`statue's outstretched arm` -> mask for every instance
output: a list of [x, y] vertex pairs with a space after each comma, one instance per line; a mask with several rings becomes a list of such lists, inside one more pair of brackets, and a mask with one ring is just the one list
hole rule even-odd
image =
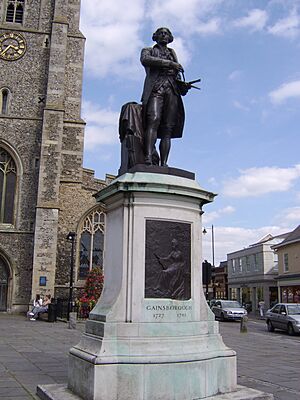
[[175, 61], [164, 59], [151, 55], [151, 48], [144, 48], [141, 53], [140, 61], [144, 67], [168, 68], [173, 68], [179, 71], [183, 70], [181, 65]]

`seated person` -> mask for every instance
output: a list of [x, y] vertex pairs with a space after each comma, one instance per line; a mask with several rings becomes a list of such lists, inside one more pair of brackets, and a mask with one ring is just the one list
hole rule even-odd
[[45, 313], [48, 312], [48, 306], [51, 302], [51, 295], [46, 295], [46, 297], [42, 304], [42, 306], [38, 307], [37, 306], [34, 310], [34, 314], [31, 316], [30, 320], [36, 320], [36, 319], [41, 313]]
[[27, 316], [30, 317], [34, 315], [38, 308], [40, 308], [42, 305], [43, 301], [40, 295], [38, 294], [37, 294], [35, 299], [33, 301], [33, 307], [31, 311], [27, 313]]

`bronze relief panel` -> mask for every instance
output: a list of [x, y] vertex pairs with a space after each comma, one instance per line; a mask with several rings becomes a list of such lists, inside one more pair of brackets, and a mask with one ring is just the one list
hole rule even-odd
[[187, 223], [176, 222], [157, 220], [146, 220], [146, 227], [145, 272], [145, 298], [164, 298], [176, 300], [189, 300], [191, 297], [191, 224]]

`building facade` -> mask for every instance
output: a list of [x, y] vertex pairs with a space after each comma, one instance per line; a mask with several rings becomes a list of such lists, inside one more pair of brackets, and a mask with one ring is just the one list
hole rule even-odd
[[257, 311], [259, 302], [264, 301], [266, 310], [274, 303], [278, 302], [278, 292], [276, 278], [278, 274], [278, 260], [277, 255], [272, 248], [272, 245], [279, 243], [288, 235], [286, 234], [275, 236], [268, 235], [259, 242], [248, 247], [228, 254], [227, 256], [228, 270], [228, 278], [229, 298], [237, 300], [241, 303], [249, 306], [253, 311]]
[[222, 261], [219, 266], [215, 268], [214, 287], [215, 285], [215, 298], [218, 299], [228, 299], [228, 272], [227, 261]]
[[278, 298], [280, 302], [294, 303], [300, 303], [300, 224], [296, 229], [289, 234], [284, 241], [272, 248], [277, 252], [278, 262], [278, 275], [276, 279], [278, 287]]
[[102, 263], [103, 239], [105, 220], [105, 210], [96, 205], [93, 195], [114, 177], [108, 176], [105, 182], [94, 178], [93, 172], [82, 167], [83, 158], [84, 122], [81, 118], [81, 103], [82, 77], [85, 39], [79, 29], [80, 0], [0, 0], [0, 233], [0, 311], [25, 311], [30, 301], [37, 293], [65, 296], [70, 280], [70, 246], [65, 238], [70, 230], [76, 232], [76, 263], [75, 280], [79, 287], [88, 269]]

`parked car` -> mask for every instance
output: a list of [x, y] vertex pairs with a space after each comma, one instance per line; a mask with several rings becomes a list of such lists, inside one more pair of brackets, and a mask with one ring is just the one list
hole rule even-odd
[[214, 312], [216, 320], [218, 317], [221, 321], [228, 320], [240, 320], [245, 316], [247, 315], [247, 311], [242, 307], [238, 301], [230, 300], [221, 300], [214, 302], [216, 303], [212, 305], [211, 310]]
[[272, 308], [266, 312], [266, 318], [267, 328], [269, 332], [274, 332], [275, 329], [278, 329], [287, 331], [289, 335], [293, 335], [295, 333], [300, 333], [300, 303], [278, 303]]

